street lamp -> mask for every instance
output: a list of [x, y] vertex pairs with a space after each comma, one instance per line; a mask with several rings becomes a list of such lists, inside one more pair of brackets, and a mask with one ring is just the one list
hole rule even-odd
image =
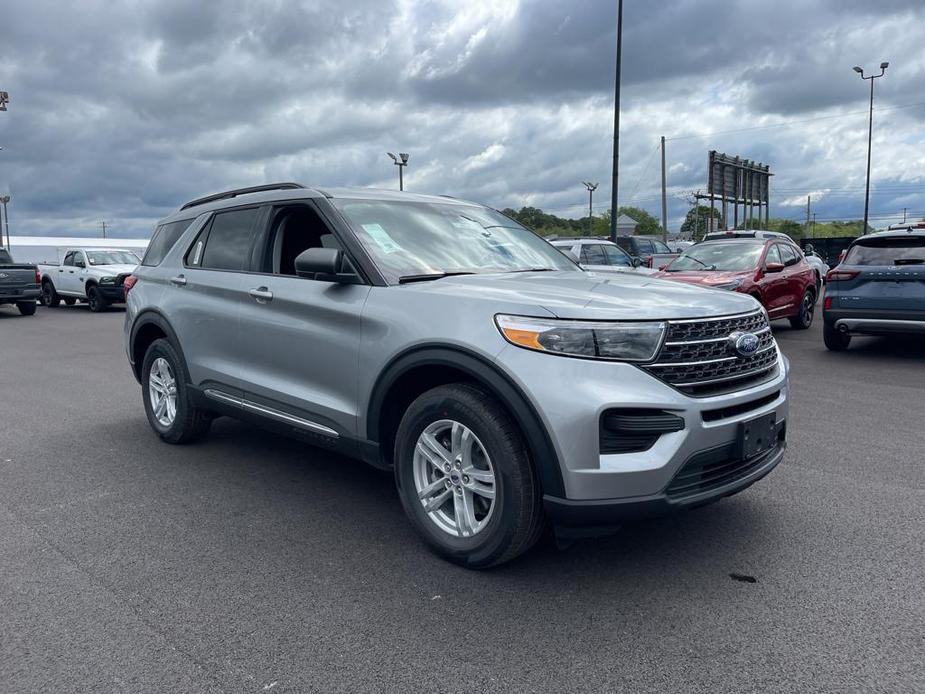
[[399, 153], [397, 157], [392, 152], [387, 152], [388, 156], [393, 160], [393, 163], [399, 167], [399, 173], [400, 191], [403, 191], [403, 176], [402, 172], [404, 167], [408, 165], [409, 153]]
[[862, 235], [867, 233], [868, 220], [869, 216], [869, 196], [871, 157], [872, 139], [872, 117], [874, 94], [874, 79], [884, 76], [884, 74], [890, 63], [885, 61], [880, 64], [881, 73], [865, 76], [862, 68], [858, 66], [854, 66], [853, 70], [860, 75], [861, 79], [870, 81], [870, 95], [869, 128], [866, 180], [864, 216], [862, 231]]
[[9, 96], [8, 92], [4, 91], [0, 91], [0, 111], [7, 111], [7, 105], [9, 102]]
[[586, 186], [589, 193], [589, 236], [593, 234], [593, 193], [597, 188], [599, 184], [597, 183], [591, 183], [586, 181], [582, 184]]
[[[7, 242], [6, 245], [9, 250], [10, 244], [10, 239], [8, 215], [7, 205], [11, 199], [10, 195], [0, 196], [0, 204], [2, 204], [3, 212], [3, 219], [5, 223], [6, 237]], [[0, 240], [2, 240], [2, 230], [0, 230]]]

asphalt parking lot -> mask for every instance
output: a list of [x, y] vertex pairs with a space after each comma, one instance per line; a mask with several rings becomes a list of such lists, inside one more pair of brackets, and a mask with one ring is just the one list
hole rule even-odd
[[122, 311], [96, 315], [81, 307], [40, 310], [30, 319], [5, 306], [0, 311], [0, 692], [139, 691], [307, 692], [602, 691], [925, 691], [925, 340], [856, 339], [848, 353], [828, 353], [822, 345], [820, 321], [807, 333], [776, 322], [776, 337], [793, 366], [788, 458], [775, 472], [747, 492], [696, 512], [628, 527], [613, 537], [582, 541], [561, 552], [548, 542], [512, 564], [477, 574], [446, 563], [425, 550], [404, 518], [390, 475], [235, 421], [220, 419], [204, 442], [179, 448], [161, 443], [150, 430], [122, 350]]

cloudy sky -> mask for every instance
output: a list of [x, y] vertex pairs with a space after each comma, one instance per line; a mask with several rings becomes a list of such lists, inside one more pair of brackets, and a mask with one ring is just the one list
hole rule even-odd
[[[415, 191], [453, 194], [499, 207], [533, 205], [563, 216], [584, 215], [588, 201], [581, 180], [599, 181], [596, 210], [609, 208], [616, 0], [242, 0], [221, 3], [157, 0], [150, 2], [5, 0], [0, 41], [0, 89], [10, 92], [9, 111], [0, 114], [0, 188], [11, 192], [11, 233], [95, 235], [102, 218], [117, 236], [148, 236], [154, 222], [190, 198], [227, 188], [287, 179], [318, 185], [397, 186], [397, 173], [385, 151], [411, 152], [405, 187]], [[706, 185], [706, 154], [711, 148], [771, 163], [773, 215], [802, 219], [809, 193], [818, 219], [862, 217], [868, 88], [850, 68], [892, 63], [877, 87], [871, 212], [877, 224], [906, 207], [913, 216], [925, 217], [925, 3], [919, 0], [625, 0], [620, 199], [660, 215], [658, 137], [668, 136], [669, 228], [677, 228], [689, 204], [685, 197]]]

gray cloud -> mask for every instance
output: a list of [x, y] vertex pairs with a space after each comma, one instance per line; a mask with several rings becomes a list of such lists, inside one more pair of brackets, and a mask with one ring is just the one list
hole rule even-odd
[[[394, 186], [395, 171], [383, 153], [396, 147], [413, 153], [407, 179], [411, 188], [471, 197], [499, 206], [534, 204], [563, 214], [584, 215], [586, 199], [580, 180], [599, 180], [598, 209], [609, 201], [615, 4], [601, 0], [327, 1], [236, 0], [219, 5], [171, 0], [68, 4], [14, 0], [5, 9], [0, 58], [0, 87], [12, 93], [10, 111], [0, 115], [0, 188], [12, 191], [11, 223], [15, 231], [73, 233], [92, 229], [104, 217], [123, 235], [146, 235], [156, 219], [191, 197], [227, 187], [288, 178], [310, 183]], [[916, 31], [925, 14], [921, 1], [745, 0], [733, 4], [716, 0], [643, 3], [628, 1], [626, 5], [620, 199], [658, 212], [657, 136], [699, 135], [669, 142], [670, 218], [675, 224], [685, 211], [684, 193], [704, 186], [707, 149], [716, 148], [772, 163], [779, 203], [806, 191], [820, 191], [819, 216], [859, 216], [857, 189], [863, 178], [865, 88], [849, 67], [892, 61], [887, 77], [878, 82], [878, 104], [886, 108], [914, 103], [925, 88], [925, 55]], [[924, 108], [896, 108], [877, 113], [874, 210], [925, 209], [921, 148]], [[839, 116], [794, 127], [735, 132], [742, 128], [821, 116]], [[780, 214], [799, 214], [799, 210], [781, 205]]]

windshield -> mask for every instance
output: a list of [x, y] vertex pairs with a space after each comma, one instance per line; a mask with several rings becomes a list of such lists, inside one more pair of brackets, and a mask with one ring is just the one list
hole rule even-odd
[[350, 223], [361, 241], [389, 282], [394, 283], [402, 279], [433, 275], [473, 273], [512, 272], [534, 270], [581, 270], [577, 266], [549, 243], [507, 217], [490, 209], [474, 205], [341, 199], [333, 201]]
[[850, 248], [844, 260], [844, 264], [853, 265], [875, 265], [886, 266], [900, 264], [913, 264], [925, 260], [925, 237], [916, 236], [896, 237], [873, 240], [855, 245]]
[[746, 271], [756, 267], [764, 246], [763, 243], [736, 242], [728, 243], [715, 243], [711, 242], [697, 245], [686, 250], [667, 268], [667, 272], [692, 271]]
[[88, 261], [91, 266], [104, 265], [117, 265], [121, 264], [130, 265], [135, 265], [139, 264], [140, 260], [135, 254], [129, 251], [86, 251]]

